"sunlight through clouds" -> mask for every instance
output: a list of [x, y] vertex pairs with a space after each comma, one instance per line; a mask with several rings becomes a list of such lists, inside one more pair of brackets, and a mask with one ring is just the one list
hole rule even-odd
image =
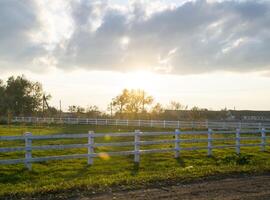
[[[56, 69], [52, 69], [48, 75], [27, 72], [27, 71], [22, 72], [28, 77], [31, 77], [32, 80], [41, 82], [44, 86], [45, 91], [49, 91], [53, 98], [49, 104], [58, 107], [60, 98], [62, 101], [62, 109], [66, 111], [69, 105], [77, 105], [86, 106], [95, 104], [103, 111], [105, 111], [111, 99], [120, 93], [124, 88], [143, 89], [155, 98], [155, 102], [159, 102], [166, 106], [172, 100], [178, 100], [190, 108], [196, 105], [203, 108], [214, 109], [221, 109], [225, 107], [229, 109], [255, 109], [261, 110], [266, 109], [270, 109], [269, 104], [270, 97], [266, 91], [270, 90], [270, 80], [268, 76], [265, 76], [261, 73], [246, 73], [248, 74], [223, 72], [221, 73], [212, 73], [193, 75], [163, 75], [145, 71], [132, 72], [128, 73], [106, 72], [91, 72], [83, 70], [79, 70], [71, 72], [66, 72]], [[10, 74], [1, 74], [4, 81]], [[259, 96], [265, 98], [256, 98]]]
[[[52, 103], [57, 106], [61, 98], [65, 109], [71, 104], [87, 105], [96, 104], [105, 110], [109, 100], [124, 88], [139, 88], [144, 89], [166, 105], [170, 99], [178, 99], [185, 104], [217, 109], [228, 107], [251, 108], [258, 109], [269, 108], [268, 102], [270, 97], [267, 93], [269, 83], [270, 59], [269, 55], [270, 47], [270, 1], [247, 1], [192, 0], [188, 1], [166, 0], [152, 1], [102, 0], [60, 0], [56, 1], [50, 0], [1, 0], [0, 5], [0, 16], [2, 20], [0, 26], [0, 72], [3, 78], [13, 75], [25, 74], [43, 83], [46, 90], [51, 91], [53, 98]], [[257, 100], [255, 96], [265, 96]], [[81, 92], [78, 88], [82, 88], [86, 91]]]
[[[159, 73], [182, 74], [196, 74], [217, 71], [252, 72], [269, 69], [270, 60], [268, 54], [269, 48], [269, 19], [270, 3], [266, 1], [208, 1], [204, 0], [184, 1], [101, 1], [79, 0], [73, 1], [31, 0], [24, 4], [14, 4], [10, 1], [4, 0], [0, 3], [0, 15], [4, 23], [0, 27], [1, 31], [0, 38], [2, 42], [0, 49], [0, 61], [3, 65], [0, 70], [8, 70], [7, 65], [13, 66], [14, 70], [19, 69], [22, 64], [24, 68], [38, 72], [54, 67], [65, 70], [85, 69], [89, 70], [126, 72], [140, 70], [145, 70]], [[19, 12], [20, 20], [7, 13]]]

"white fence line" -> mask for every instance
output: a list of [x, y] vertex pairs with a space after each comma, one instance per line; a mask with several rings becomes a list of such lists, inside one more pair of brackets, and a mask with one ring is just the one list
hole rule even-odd
[[[0, 153], [23, 151], [25, 152], [25, 158], [21, 159], [16, 159], [0, 160], [0, 164], [13, 164], [24, 163], [27, 168], [31, 171], [33, 162], [38, 162], [54, 160], [72, 159], [79, 158], [87, 158], [87, 164], [92, 165], [95, 157], [101, 157], [105, 154], [109, 156], [122, 155], [134, 155], [134, 163], [140, 163], [140, 154], [154, 153], [171, 152], [175, 153], [174, 157], [179, 159], [181, 151], [200, 150], [207, 149], [207, 155], [212, 157], [213, 151], [211, 150], [216, 149], [235, 148], [237, 154], [240, 154], [241, 147], [261, 147], [261, 151], [265, 151], [268, 145], [266, 141], [270, 136], [266, 136], [266, 133], [270, 133], [270, 131], [266, 131], [264, 127], [260, 130], [250, 130], [252, 131], [236, 129], [236, 131], [213, 131], [212, 129], [208, 129], [208, 131], [181, 131], [177, 129], [173, 132], [142, 132], [138, 130], [134, 132], [124, 133], [95, 133], [91, 131], [87, 134], [71, 134], [49, 135], [33, 135], [30, 133], [25, 133], [24, 136], [0, 136], [0, 142], [5, 141], [12, 141], [25, 140], [25, 147], [0, 147]], [[71, 149], [75, 148], [87, 148], [87, 154], [64, 155], [56, 156], [38, 157], [32, 158], [32, 150], [49, 150], [56, 149], [58, 150]], [[67, 139], [77, 139], [80, 138], [84, 138], [89, 140], [86, 144], [71, 144], [51, 145], [33, 146], [32, 143], [33, 140]], [[133, 146], [134, 150], [129, 151], [107, 152], [95, 153], [95, 148], [100, 147], [106, 147], [109, 146]], [[94, 138], [99, 138], [101, 137], [134, 137], [134, 141], [125, 142], [101, 143], [96, 143]], [[170, 135], [174, 136], [173, 140], [167, 140], [142, 141], [140, 137], [147, 136], [158, 136]], [[141, 150], [140, 147], [144, 145], [152, 145], [154, 144], [174, 144], [174, 148], [168, 148]], [[198, 138], [186, 139], [180, 137], [184, 135], [197, 135], [199, 134], [204, 134], [208, 138]], [[182, 147], [181, 144], [186, 143], [206, 143], [208, 144], [204, 146]], [[226, 145], [212, 145], [216, 141], [235, 141], [235, 145], [228, 144]], [[230, 134], [235, 137], [216, 138], [212, 136], [218, 134]], [[256, 140], [260, 141], [259, 143], [241, 144], [241, 141], [249, 141]], [[251, 137], [247, 137], [246, 134], [258, 134]], [[240, 134], [245, 134], [245, 136], [241, 138]]]
[[270, 129], [270, 123], [264, 122], [242, 122], [218, 121], [179, 121], [157, 120], [139, 120], [117, 119], [102, 119], [80, 118], [50, 118], [28, 117], [14, 117], [13, 120], [14, 123], [30, 123], [61, 124], [77, 124], [100, 125], [116, 126], [139, 127], [146, 127], [169, 128], [173, 128], [177, 129], [182, 128], [190, 128], [197, 129], [201, 128], [208, 129], [208, 128], [215, 129], [234, 129], [238, 128], [243, 129], [256, 129], [260, 130], [262, 127]]

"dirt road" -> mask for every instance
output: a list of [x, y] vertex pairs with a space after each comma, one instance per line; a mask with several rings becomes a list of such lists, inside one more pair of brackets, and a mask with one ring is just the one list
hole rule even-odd
[[96, 195], [89, 197], [85, 197], [77, 198], [80, 200], [87, 200], [91, 199], [95, 200], [120, 199], [130, 199], [141, 200], [146, 199], [153, 200], [151, 199], [165, 200], [169, 199], [172, 200], [176, 199], [185, 200], [209, 200], [213, 199], [224, 200], [270, 200], [270, 175], [265, 175], [261, 176], [253, 176], [237, 178], [228, 178], [220, 180], [201, 181], [196, 183], [182, 184], [171, 186], [158, 188], [154, 188], [144, 189], [132, 191], [114, 192]]

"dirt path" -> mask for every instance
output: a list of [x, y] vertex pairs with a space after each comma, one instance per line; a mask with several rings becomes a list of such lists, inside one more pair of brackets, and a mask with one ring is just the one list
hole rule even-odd
[[263, 176], [259, 176], [236, 178], [228, 178], [220, 180], [205, 181], [197, 183], [181, 184], [173, 186], [158, 188], [143, 189], [139, 190], [131, 191], [127, 191], [111, 193], [102, 194], [95, 196], [79, 198], [79, 200], [87, 200], [91, 199], [95, 200], [116, 199], [134, 199], [138, 200], [149, 199], [156, 199], [160, 200], [165, 199], [175, 200], [173, 199], [188, 200], [212, 200], [210, 199], [227, 200], [270, 200], [270, 175], [265, 175]]

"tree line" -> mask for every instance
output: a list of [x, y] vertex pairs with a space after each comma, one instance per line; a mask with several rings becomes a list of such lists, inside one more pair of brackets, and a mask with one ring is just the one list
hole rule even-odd
[[101, 117], [123, 119], [145, 119], [178, 120], [182, 119], [191, 120], [201, 120], [210, 118], [215, 119], [215, 118], [224, 119], [226, 118], [228, 113], [226, 109], [221, 110], [215, 112], [200, 108], [196, 106], [189, 109], [188, 110], [188, 106], [181, 103], [177, 101], [172, 101], [167, 105], [162, 105], [161, 103], [155, 102], [154, 97], [150, 95], [146, 92], [140, 89], [124, 89], [120, 94], [111, 99], [111, 102], [108, 104], [106, 113], [100, 111], [97, 106], [88, 106], [86, 109], [80, 106], [72, 105], [74, 106], [69, 106], [68, 111], [75, 117], [90, 117], [94, 118]]
[[37, 114], [42, 111], [42, 104], [43, 98], [49, 99], [51, 95], [46, 95], [43, 90], [42, 85], [38, 82], [33, 82], [27, 79], [23, 76], [16, 77], [12, 76], [7, 79], [6, 83], [0, 79], [0, 115], [14, 115], [19, 116], [23, 115], [25, 116], [30, 115]]
[[[185, 118], [196, 120], [203, 118], [202, 112], [208, 111], [206, 109], [202, 109], [198, 107], [194, 107], [190, 109], [185, 105], [177, 101], [172, 101], [167, 105], [165, 106], [160, 103], [154, 101], [154, 97], [150, 95], [142, 89], [125, 89], [118, 95], [111, 99], [106, 112], [102, 112], [95, 104], [87, 107], [83, 107], [79, 105], [70, 105], [68, 108], [68, 112], [63, 112], [52, 106], [48, 106], [47, 101], [50, 101], [51, 95], [45, 93], [42, 87], [42, 84], [38, 82], [33, 82], [29, 80], [24, 76], [16, 76], [18, 77], [10, 76], [6, 82], [0, 80], [0, 115], [5, 117], [18, 116], [32, 116], [55, 117], [64, 116], [85, 117], [99, 117], [127, 119], [175, 119], [179, 118], [179, 112], [174, 111], [181, 111], [181, 113], [185, 114]], [[226, 117], [226, 111], [222, 113], [222, 117]]]

